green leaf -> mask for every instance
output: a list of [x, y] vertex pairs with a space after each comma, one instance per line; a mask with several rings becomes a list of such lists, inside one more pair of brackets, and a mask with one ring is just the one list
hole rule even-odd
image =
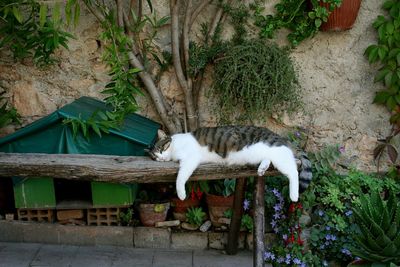
[[381, 70], [380, 70], [376, 75], [374, 79], [374, 82], [382, 81], [385, 77], [390, 71], [389, 69], [385, 68]]
[[74, 26], [77, 27], [79, 21], [80, 13], [80, 6], [78, 1], [75, 5], [74, 14]]
[[61, 10], [60, 3], [58, 2], [56, 2], [54, 6], [52, 18], [53, 23], [57, 26], [60, 21], [61, 14]]
[[316, 19], [315, 21], [315, 25], [317, 28], [321, 28], [320, 27], [322, 23], [322, 20], [320, 19]]
[[390, 94], [389, 93], [385, 91], [380, 91], [382, 92], [377, 92], [373, 101], [373, 103], [381, 104], [385, 104], [390, 96]]
[[47, 13], [47, 5], [45, 4], [41, 4], [40, 7], [39, 15], [40, 27], [43, 27], [46, 21]]
[[12, 9], [13, 14], [15, 18], [16, 18], [19, 23], [23, 23], [23, 17], [19, 9], [15, 4]]
[[395, 98], [392, 96], [390, 96], [387, 100], [386, 105], [388, 109], [392, 111], [393, 110], [394, 110], [397, 105], [396, 102]]

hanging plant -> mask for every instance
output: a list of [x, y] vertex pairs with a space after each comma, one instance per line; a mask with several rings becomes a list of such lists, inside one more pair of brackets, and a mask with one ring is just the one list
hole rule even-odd
[[[231, 43], [227, 46], [226, 51], [216, 60], [213, 91], [219, 99], [218, 111], [222, 119], [228, 121], [233, 115], [234, 120], [243, 121], [247, 120], [252, 121], [263, 116], [286, 112], [290, 113], [298, 109], [301, 105], [299, 93], [299, 87], [295, 70], [287, 50], [279, 48], [276, 44], [266, 43], [261, 40], [247, 40], [242, 43], [237, 45]], [[239, 117], [235, 117], [235, 113], [240, 113]]]

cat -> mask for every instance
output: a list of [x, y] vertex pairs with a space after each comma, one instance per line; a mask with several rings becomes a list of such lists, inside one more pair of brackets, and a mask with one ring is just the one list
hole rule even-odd
[[[178, 196], [183, 201], [186, 197], [185, 184], [196, 168], [203, 163], [217, 163], [241, 165], [245, 165], [249, 164], [254, 165], [259, 164], [257, 174], [262, 177], [271, 164], [289, 179], [289, 194], [290, 198], [293, 202], [297, 202], [299, 197], [299, 192], [305, 191], [312, 179], [311, 167], [311, 163], [304, 152], [293, 150], [287, 140], [276, 134], [268, 129], [254, 126], [223, 126], [215, 127], [199, 128], [193, 132], [176, 134], [168, 136], [164, 133], [159, 134], [159, 139], [151, 150], [146, 151], [153, 160], [160, 161], [179, 161], [179, 169], [176, 182], [176, 188]], [[295, 155], [295, 151], [301, 162], [300, 174], [298, 173]]]

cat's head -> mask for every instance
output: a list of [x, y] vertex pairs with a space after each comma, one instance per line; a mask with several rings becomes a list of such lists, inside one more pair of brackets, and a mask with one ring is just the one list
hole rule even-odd
[[171, 144], [172, 140], [170, 136], [166, 135], [163, 131], [159, 130], [158, 135], [158, 141], [157, 141], [152, 149], [147, 151], [149, 155], [153, 160], [160, 161], [171, 161], [172, 159], [171, 150], [172, 152]]

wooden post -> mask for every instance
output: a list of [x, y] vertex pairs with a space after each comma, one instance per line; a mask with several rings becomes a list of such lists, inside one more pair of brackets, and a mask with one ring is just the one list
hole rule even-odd
[[265, 191], [265, 182], [264, 177], [257, 177], [255, 190], [254, 197], [255, 201], [254, 202], [254, 208], [255, 212], [254, 217], [254, 222], [253, 245], [253, 267], [264, 267], [264, 262], [263, 255], [265, 248], [264, 240], [265, 226], [265, 215], [264, 217], [265, 207], [264, 199]]
[[239, 233], [240, 233], [241, 220], [243, 212], [243, 204], [245, 189], [245, 185], [246, 181], [245, 178], [237, 178], [236, 181], [235, 193], [233, 206], [233, 210], [228, 237], [228, 241], [226, 249], [227, 254], [232, 255], [237, 254], [238, 246]]

